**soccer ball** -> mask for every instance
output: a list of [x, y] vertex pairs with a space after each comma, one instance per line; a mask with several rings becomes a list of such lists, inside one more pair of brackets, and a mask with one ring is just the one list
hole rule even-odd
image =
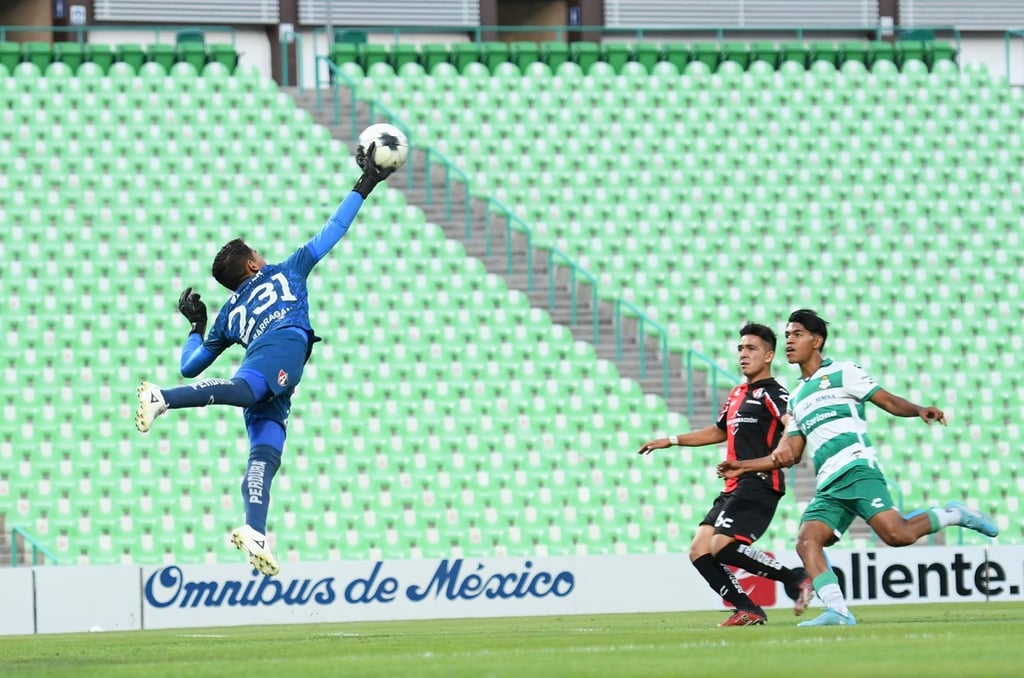
[[359, 136], [359, 145], [364, 149], [368, 148], [372, 142], [376, 144], [373, 160], [377, 166], [384, 169], [398, 169], [406, 162], [408, 151], [408, 140], [404, 133], [395, 126], [387, 123], [379, 123], [368, 126]]

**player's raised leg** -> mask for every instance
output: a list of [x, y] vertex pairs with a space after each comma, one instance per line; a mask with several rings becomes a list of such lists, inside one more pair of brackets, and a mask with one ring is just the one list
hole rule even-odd
[[237, 376], [230, 380], [211, 378], [201, 380], [190, 385], [166, 389], [162, 389], [154, 384], [144, 381], [138, 389], [139, 404], [136, 414], [136, 427], [142, 433], [148, 432], [156, 418], [171, 409], [202, 407], [213, 404], [246, 407], [253, 405], [256, 399], [250, 384], [244, 379]]
[[984, 514], [956, 501], [950, 501], [945, 506], [946, 511], [959, 511], [960, 515], [957, 525], [976, 531], [988, 537], [993, 538], [998, 536], [998, 528], [992, 519]]
[[137, 394], [139, 402], [135, 416], [135, 423], [138, 431], [145, 433], [149, 431], [154, 420], [168, 410], [168, 406], [160, 389], [155, 385], [149, 382], [143, 381], [137, 390]]

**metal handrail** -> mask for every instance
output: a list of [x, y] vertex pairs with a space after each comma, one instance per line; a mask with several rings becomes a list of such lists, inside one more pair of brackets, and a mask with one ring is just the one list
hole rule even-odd
[[440, 160], [440, 164], [445, 168], [444, 184], [445, 188], [445, 197], [446, 219], [452, 221], [452, 192], [451, 177], [453, 173], [462, 181], [465, 187], [465, 215], [466, 239], [471, 238], [472, 232], [471, 189], [468, 176], [451, 161], [432, 146], [424, 148], [425, 163], [424, 167], [425, 177], [425, 197], [427, 204], [433, 204], [432, 184], [430, 179], [431, 169], [431, 158], [435, 157]]
[[1007, 81], [1012, 83], [1011, 76], [1011, 38], [1016, 37], [1024, 38], [1024, 30], [1011, 30], [1013, 29], [1005, 31], [1004, 36], [1005, 64]]
[[296, 85], [300, 93], [304, 93], [303, 78], [303, 55], [302, 36], [292, 31], [283, 31], [279, 36], [279, 46], [282, 72], [281, 77], [283, 87], [289, 87], [289, 67], [288, 46], [293, 40], [296, 44]]
[[694, 357], [709, 366], [711, 377], [711, 386], [713, 405], [713, 410], [718, 410], [718, 375], [723, 375], [734, 384], [739, 382], [739, 378], [726, 371], [710, 358], [693, 348], [689, 348], [686, 352], [685, 365], [687, 377], [687, 416], [692, 417], [694, 413], [693, 374], [693, 361]]
[[52, 25], [40, 26], [6, 25], [0, 27], [0, 41], [7, 40], [7, 32], [28, 32], [72, 33], [76, 34], [76, 43], [85, 44], [85, 35], [90, 32], [103, 31], [154, 31], [154, 42], [159, 42], [161, 33], [187, 31], [218, 32], [224, 32], [229, 34], [232, 46], [236, 45], [236, 30], [230, 26], [214, 25], [207, 26], [201, 25], [108, 24], [94, 24], [82, 26], [56, 26]]
[[317, 56], [314, 71], [316, 95], [316, 106], [318, 110], [322, 107], [321, 92], [322, 91], [319, 65], [321, 61], [326, 64], [330, 73], [334, 76], [331, 85], [334, 113], [333, 124], [340, 125], [340, 108], [338, 98], [338, 83], [340, 79], [351, 92], [350, 100], [351, 104], [351, 128], [353, 132], [353, 140], [358, 133], [357, 128], [358, 122], [356, 101], [357, 95], [357, 84], [345, 74], [327, 57]]
[[639, 375], [641, 379], [646, 378], [646, 340], [645, 325], [648, 325], [659, 333], [661, 337], [661, 343], [663, 374], [663, 396], [667, 402], [669, 398], [668, 347], [668, 333], [666, 329], [625, 298], [620, 297], [616, 299], [614, 315], [616, 340], [616, 362], [621, 362], [622, 356], [622, 326], [621, 307], [625, 306], [633, 311], [638, 321], [638, 348], [640, 360], [640, 370]]
[[[604, 36], [610, 34], [633, 35], [638, 43], [652, 34], [692, 34], [704, 36], [712, 32], [719, 43], [725, 41], [730, 33], [751, 35], [762, 34], [793, 34], [796, 40], [803, 41], [814, 34], [848, 34], [860, 36], [873, 33], [875, 40], [880, 40], [890, 31], [900, 32], [900, 27], [891, 28], [879, 26], [816, 26], [810, 27], [792, 26], [721, 26], [717, 27], [699, 26], [620, 26], [586, 25], [581, 26], [554, 25], [542, 27], [545, 32], [552, 33], [555, 41], [564, 41], [569, 33], [581, 32], [598, 33]], [[393, 26], [360, 26], [346, 28], [379, 35], [392, 33], [394, 44], [400, 44], [402, 34], [437, 33], [453, 33], [470, 35], [473, 43], [483, 43], [483, 33], [525, 33], [538, 31], [538, 26], [526, 25], [509, 26], [501, 25]], [[959, 49], [961, 38], [960, 30], [954, 26], [914, 26], [912, 30], [926, 30], [952, 33]], [[318, 47], [318, 36], [327, 32], [326, 27], [318, 27], [312, 31], [314, 52]]]
[[11, 566], [15, 568], [18, 564], [17, 555], [17, 537], [19, 536], [32, 547], [32, 565], [36, 565], [40, 564], [40, 557], [44, 560], [48, 558], [55, 564], [59, 564], [58, 558], [48, 549], [44, 546], [33, 536], [25, 530], [17, 526], [11, 527]]
[[599, 342], [598, 291], [598, 283], [596, 278], [565, 253], [553, 247], [548, 250], [549, 304], [549, 308], [553, 311], [555, 307], [554, 282], [554, 258], [559, 258], [570, 267], [570, 302], [571, 322], [572, 326], [577, 326], [577, 274], [581, 275], [590, 283], [592, 291], [593, 342], [596, 346]]
[[[511, 238], [512, 229], [525, 233], [526, 240], [527, 289], [532, 292], [534, 288], [533, 261], [533, 230], [527, 223], [517, 216], [505, 205], [493, 197], [487, 197], [487, 203], [485, 227], [486, 231], [486, 255], [491, 256], [490, 223], [491, 205], [495, 205], [505, 217], [506, 241], [506, 254], [507, 270], [510, 274], [513, 270]], [[517, 229], [512, 225], [517, 224]]]

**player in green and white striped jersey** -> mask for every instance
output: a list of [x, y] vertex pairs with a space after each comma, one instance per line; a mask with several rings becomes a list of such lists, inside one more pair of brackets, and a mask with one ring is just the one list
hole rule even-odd
[[747, 472], [762, 472], [797, 464], [808, 449], [812, 456], [817, 482], [816, 493], [803, 515], [796, 549], [826, 610], [818, 617], [798, 626], [852, 625], [857, 622], [848, 609], [835, 574], [830, 569], [823, 549], [837, 541], [859, 515], [888, 546], [909, 546], [922, 537], [952, 525], [963, 526], [994, 538], [999, 531], [990, 518], [953, 500], [944, 507], [915, 511], [904, 518], [895, 507], [866, 430], [865, 403], [870, 402], [897, 417], [919, 417], [927, 423], [946, 423], [943, 411], [935, 407], [923, 407], [886, 391], [856, 363], [830, 360], [821, 355], [828, 335], [827, 323], [812, 310], [802, 309], [791, 314], [785, 332], [787, 361], [800, 365], [802, 382], [790, 392], [789, 413], [791, 417], [785, 438], [770, 457], [739, 462], [730, 459], [719, 464], [719, 475], [732, 478]]

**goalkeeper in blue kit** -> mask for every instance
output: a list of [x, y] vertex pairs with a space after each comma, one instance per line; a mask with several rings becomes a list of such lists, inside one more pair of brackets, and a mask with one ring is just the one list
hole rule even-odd
[[148, 433], [155, 419], [170, 409], [202, 407], [215, 404], [241, 407], [250, 445], [248, 464], [241, 486], [246, 523], [232, 532], [232, 543], [247, 554], [251, 564], [264, 575], [276, 575], [280, 567], [267, 544], [266, 525], [272, 480], [281, 462], [292, 395], [300, 380], [314, 343], [319, 341], [310, 324], [306, 281], [313, 268], [344, 236], [366, 198], [378, 183], [386, 179], [394, 170], [380, 168], [373, 162], [374, 146], [357, 148], [356, 162], [364, 172], [320, 232], [279, 264], [271, 264], [239, 238], [226, 243], [215, 257], [211, 275], [232, 293], [220, 310], [209, 334], [204, 337], [207, 324], [207, 306], [190, 286], [182, 292], [177, 308], [192, 325], [181, 355], [180, 371], [183, 377], [197, 377], [226, 349], [236, 343], [246, 348], [242, 363], [232, 379], [207, 378], [184, 387], [162, 389], [144, 380], [138, 389], [139, 404], [135, 419], [137, 430]]

